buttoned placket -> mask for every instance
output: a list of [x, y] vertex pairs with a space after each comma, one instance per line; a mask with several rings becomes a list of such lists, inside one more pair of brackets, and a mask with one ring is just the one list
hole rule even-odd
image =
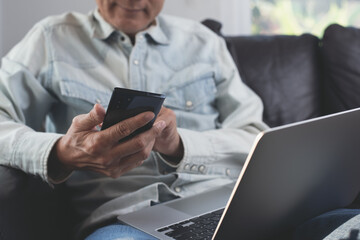
[[134, 47], [132, 49], [129, 60], [129, 78], [132, 90], [133, 89], [142, 90], [146, 90], [143, 82], [142, 71], [143, 62], [141, 61], [145, 58], [143, 56], [146, 48], [145, 39], [143, 35], [141, 34], [136, 37], [136, 43]]

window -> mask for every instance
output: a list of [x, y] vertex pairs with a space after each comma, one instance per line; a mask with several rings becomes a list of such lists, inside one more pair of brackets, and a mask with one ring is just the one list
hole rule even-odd
[[345, 26], [360, 26], [360, 0], [251, 0], [252, 16], [252, 34], [293, 34], [298, 35], [306, 32], [311, 33], [317, 36], [322, 36], [324, 30], [329, 24], [336, 23]]

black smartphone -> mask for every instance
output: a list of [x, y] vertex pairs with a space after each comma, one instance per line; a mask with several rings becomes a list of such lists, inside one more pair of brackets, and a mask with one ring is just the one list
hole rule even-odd
[[144, 126], [140, 128], [135, 131], [130, 135], [120, 141], [126, 140], [134, 136], [151, 128], [160, 110], [165, 99], [165, 95], [161, 94], [134, 90], [122, 88], [114, 88], [108, 107], [106, 113], [102, 126], [101, 131], [128, 118], [133, 117], [143, 112], [150, 111], [154, 113], [155, 115], [154, 119]]

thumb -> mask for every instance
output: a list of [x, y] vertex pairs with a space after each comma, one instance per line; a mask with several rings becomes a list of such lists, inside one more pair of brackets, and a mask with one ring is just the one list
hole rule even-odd
[[105, 109], [99, 104], [95, 104], [93, 108], [89, 113], [76, 116], [73, 120], [72, 127], [73, 127], [75, 132], [82, 131], [86, 131], [91, 130], [95, 127], [103, 122], [105, 115]]

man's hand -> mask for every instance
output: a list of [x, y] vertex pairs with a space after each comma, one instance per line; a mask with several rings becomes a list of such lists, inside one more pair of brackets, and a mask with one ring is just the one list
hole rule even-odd
[[116, 178], [123, 174], [140, 165], [147, 159], [151, 152], [156, 138], [163, 135], [161, 133], [166, 126], [166, 122], [162, 120], [156, 122], [151, 129], [136, 136], [127, 141], [119, 143], [119, 140], [129, 135], [137, 129], [145, 125], [154, 118], [153, 112], [145, 112], [121, 122], [105, 130], [101, 131], [96, 130], [96, 127], [103, 122], [105, 114], [104, 108], [97, 103], [92, 110], [87, 114], [80, 115], [74, 118], [72, 124], [67, 132], [56, 144], [53, 150], [57, 159], [52, 159], [49, 161], [59, 161], [63, 166], [69, 170], [82, 169], [90, 170], [101, 173], [112, 178]]
[[166, 127], [156, 139], [154, 146], [154, 150], [168, 157], [170, 161], [176, 163], [181, 160], [184, 154], [184, 149], [182, 141], [179, 134], [178, 135], [175, 113], [170, 109], [163, 107], [160, 112], [155, 123], [163, 121], [166, 123]]

